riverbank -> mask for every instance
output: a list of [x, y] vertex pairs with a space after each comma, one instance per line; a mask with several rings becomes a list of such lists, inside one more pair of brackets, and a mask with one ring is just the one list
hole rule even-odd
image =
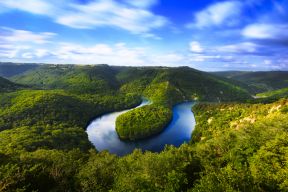
[[194, 115], [191, 109], [195, 102], [184, 102], [186, 103], [181, 103], [173, 107], [173, 116], [171, 120], [168, 125], [164, 127], [163, 131], [158, 134], [154, 135], [150, 137], [139, 140], [133, 141], [121, 140], [118, 135], [115, 129], [115, 122], [117, 117], [124, 113], [127, 113], [129, 110], [107, 114], [101, 117], [96, 118], [87, 128], [87, 132], [89, 140], [95, 147], [99, 151], [107, 150], [111, 153], [121, 156], [128, 154], [134, 151], [134, 149], [140, 149], [144, 151], [148, 150], [149, 151], [158, 152], [162, 151], [165, 147], [165, 145], [170, 145], [179, 146], [184, 143], [189, 142], [191, 138], [191, 134], [194, 129], [195, 123]]

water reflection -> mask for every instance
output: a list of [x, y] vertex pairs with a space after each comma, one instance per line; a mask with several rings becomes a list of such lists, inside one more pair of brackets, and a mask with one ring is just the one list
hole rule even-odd
[[[116, 132], [115, 127], [115, 122], [117, 117], [122, 114], [130, 110], [128, 110], [117, 112], [107, 114], [95, 119], [87, 128], [87, 132], [89, 139], [93, 144], [98, 151], [107, 150], [111, 153], [119, 155], [124, 155], [132, 152], [135, 148], [139, 148], [143, 150], [147, 150], [157, 152], [163, 150], [166, 144], [172, 144], [170, 145], [180, 146], [181, 144], [190, 140], [192, 131], [193, 131], [195, 124], [195, 119], [191, 109], [194, 103], [192, 102], [187, 102], [176, 105], [173, 109], [173, 118], [170, 124], [166, 127], [164, 131], [157, 135], [150, 138], [138, 141], [124, 141], [120, 140]], [[149, 101], [143, 101], [139, 107], [149, 104]]]

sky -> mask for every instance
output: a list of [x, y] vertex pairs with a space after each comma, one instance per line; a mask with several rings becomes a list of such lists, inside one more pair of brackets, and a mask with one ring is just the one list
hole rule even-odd
[[66, 64], [104, 64], [126, 66], [167, 66], [171, 67], [186, 66], [206, 71], [247, 70], [255, 71], [262, 70], [288, 70], [288, 0], [154, 0], [0, 0], [0, 61]]

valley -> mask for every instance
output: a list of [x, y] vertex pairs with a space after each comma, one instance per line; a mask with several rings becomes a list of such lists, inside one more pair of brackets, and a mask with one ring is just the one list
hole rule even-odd
[[[89, 65], [12, 64], [0, 64], [0, 149], [0, 191], [153, 191], [288, 191], [287, 179], [287, 152], [288, 108], [286, 78], [285, 74], [280, 78], [272, 72], [266, 72], [265, 76], [252, 73], [242, 78], [237, 76], [242, 73], [232, 74], [225, 72], [218, 74], [205, 72], [186, 67], [124, 67], [104, 65]], [[143, 97], [149, 100], [149, 105], [142, 105]], [[260, 97], [254, 100], [252, 94]]]

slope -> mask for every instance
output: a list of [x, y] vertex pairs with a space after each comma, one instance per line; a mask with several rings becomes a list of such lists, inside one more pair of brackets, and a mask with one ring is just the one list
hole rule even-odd
[[[129, 91], [137, 91], [142, 90], [142, 94], [153, 101], [152, 105], [135, 109], [118, 117], [116, 121], [116, 129], [120, 138], [130, 140], [141, 139], [161, 132], [171, 120], [172, 116], [172, 106], [180, 102], [187, 100], [195, 100], [219, 102], [222, 101], [233, 101], [246, 100], [250, 97], [247, 91], [240, 87], [222, 79], [209, 74], [186, 67], [179, 68], [157, 68], [157, 71], [141, 69], [136, 70], [132, 69], [134, 73], [125, 71], [124, 75], [118, 75], [127, 81], [127, 79], [131, 79], [129, 83], [122, 85], [122, 90]], [[136, 78], [137, 72], [143, 75], [141, 81]], [[143, 82], [149, 82], [149, 84], [145, 86]], [[146, 75], [150, 72], [150, 76]], [[129, 74], [133, 74], [130, 77]]]
[[0, 77], [0, 93], [3, 92], [8, 92], [16, 90], [22, 88], [23, 88], [25, 87], [18, 84], [16, 84], [4, 78]]
[[255, 88], [258, 93], [268, 91], [279, 89], [283, 88], [288, 87], [288, 71], [270, 71], [266, 72], [214, 72], [213, 74], [240, 81], [244, 83], [245, 83], [251, 87]]
[[[147, 137], [162, 131], [170, 121], [172, 117], [172, 106], [177, 103], [189, 100], [195, 100], [215, 102], [224, 102], [246, 100], [250, 98], [248, 91], [227, 79], [213, 75], [187, 67], [172, 68], [162, 67], [116, 67], [105, 65], [84, 66], [76, 65], [44, 65], [12, 78], [16, 82], [31, 85], [39, 88], [50, 89], [62, 89], [71, 93], [84, 94], [92, 94], [111, 95], [121, 93], [125, 95], [131, 94], [133, 95], [144, 96], [151, 100], [153, 105], [133, 110], [126, 114], [121, 115], [116, 121], [117, 129], [119, 136], [124, 139], [138, 139]], [[144, 120], [139, 117], [147, 117]]]
[[273, 98], [278, 99], [288, 97], [288, 88], [282, 88], [284, 89], [280, 89], [272, 91], [261, 93], [257, 94], [256, 96], [260, 97]]
[[68, 91], [80, 93], [105, 93], [114, 91], [118, 87], [118, 83], [115, 79], [115, 73], [112, 68], [106, 65], [88, 66], [66, 65], [43, 65], [35, 69], [28, 72], [12, 78], [13, 81], [20, 83], [34, 86], [39, 88], [52, 89], [64, 89]]
[[38, 64], [22, 63], [18, 63], [4, 62], [0, 62], [0, 76], [4, 77], [9, 78], [16, 75], [22, 74], [30, 70], [32, 70], [40, 66]]

